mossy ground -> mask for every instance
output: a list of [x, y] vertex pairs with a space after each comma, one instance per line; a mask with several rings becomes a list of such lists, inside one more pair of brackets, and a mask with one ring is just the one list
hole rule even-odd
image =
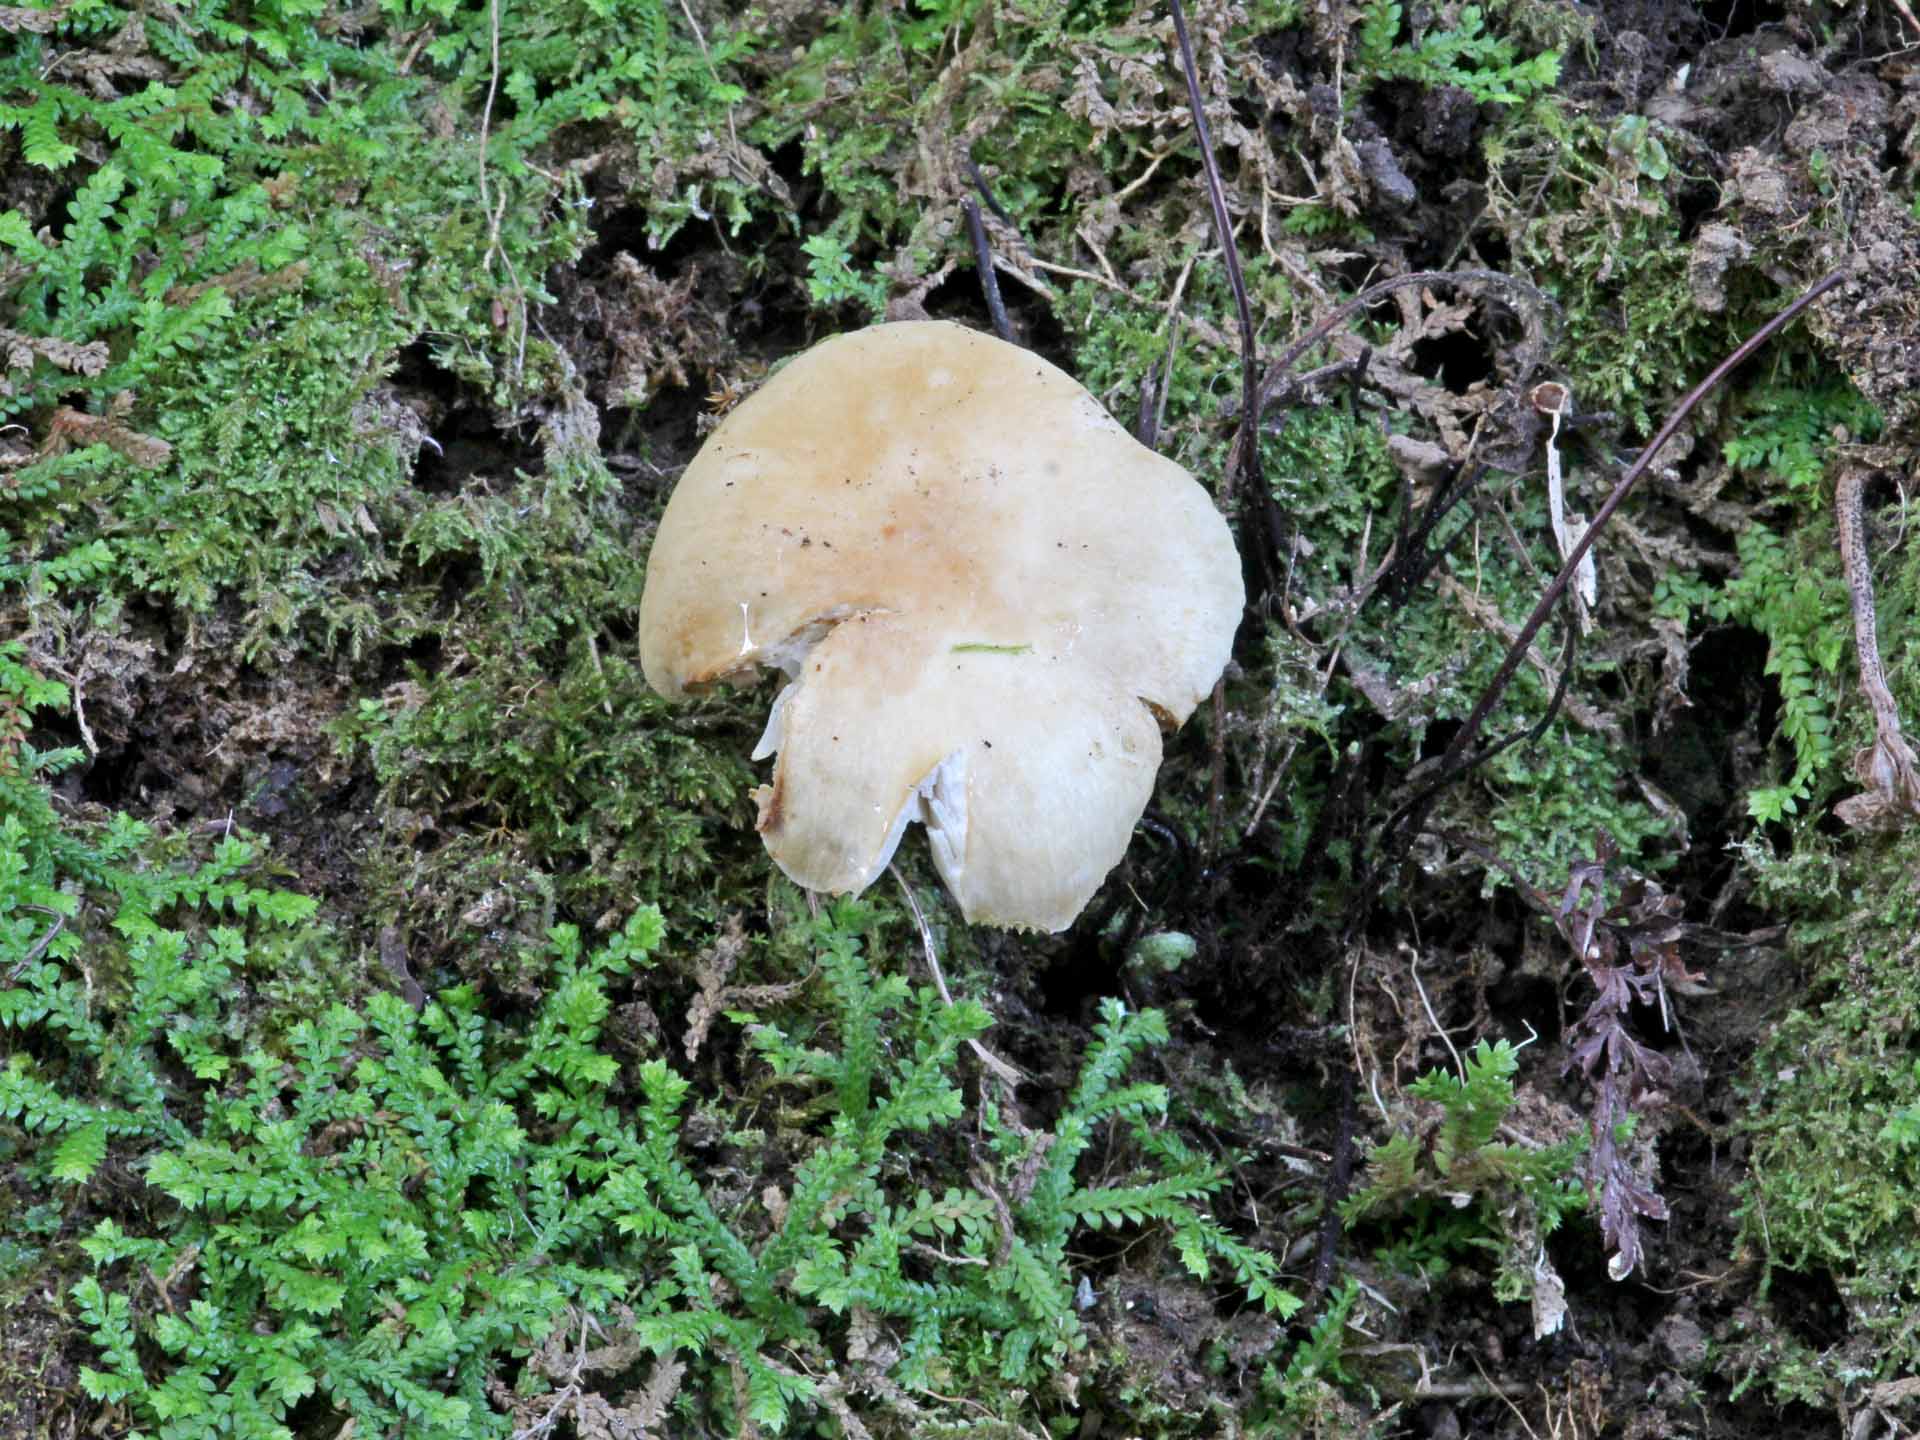
[[[1479, 7], [1196, 2], [1193, 38], [1264, 355], [1373, 279], [1418, 269], [1505, 275], [1405, 291], [1344, 326], [1301, 367], [1367, 356], [1361, 374], [1274, 401], [1262, 458], [1293, 538], [1242, 631], [1222, 704], [1172, 738], [1148, 827], [1077, 928], [1052, 940], [965, 930], [911, 841], [902, 862], [955, 988], [995, 1017], [987, 1042], [1029, 1077], [1005, 1113], [1039, 1133], [1062, 1121], [1105, 995], [1165, 1011], [1173, 1034], [1137, 1077], [1166, 1087], [1161, 1141], [1112, 1132], [1083, 1182], [1173, 1183], [1175, 1144], [1221, 1163], [1220, 1244], [1271, 1257], [1305, 1309], [1263, 1308], [1222, 1271], [1197, 1278], [1167, 1211], [1077, 1236], [1079, 1347], [1048, 1387], [1012, 1393], [962, 1341], [935, 1359], [943, 1420], [1030, 1434], [1808, 1435], [1920, 1414], [1920, 1064], [1915, 831], [1849, 831], [1832, 812], [1871, 736], [1830, 510], [1839, 466], [1864, 466], [1881, 648], [1903, 714], [1920, 725], [1920, 557], [1906, 526], [1920, 422], [1920, 96], [1897, 9], [1525, 3]], [[22, 822], [0, 991], [48, 956], [111, 1036], [140, 1010], [138, 938], [112, 924], [133, 880], [193, 874], [235, 828], [260, 837], [246, 883], [317, 901], [313, 918], [251, 934], [221, 993], [172, 996], [175, 1049], [127, 1056], [21, 999], [0, 1010], [10, 1060], [75, 1103], [129, 1107], [135, 1070], [190, 1128], [238, 1097], [338, 1001], [451, 992], [511, 1038], [556, 995], [555, 925], [605, 945], [645, 902], [665, 916], [657, 966], [612, 980], [594, 1031], [625, 1067], [669, 1057], [693, 1088], [684, 1125], [720, 1214], [759, 1247], [824, 1134], [832, 1099], [768, 1069], [770, 1015], [798, 1055], [836, 1035], [797, 893], [767, 866], [747, 798], [764, 694], [724, 694], [672, 711], [645, 690], [633, 638], [652, 524], [717, 410], [812, 338], [887, 315], [986, 320], [961, 206], [981, 193], [1016, 329], [1132, 423], [1146, 377], [1167, 367], [1159, 446], [1212, 484], [1249, 550], [1265, 542], [1256, 498], [1223, 480], [1240, 386], [1236, 328], [1165, 12], [1124, 0], [931, 0], [910, 7], [624, 3], [132, 9], [81, 0], [0, 19], [0, 534], [4, 813]], [[1673, 1068], [1626, 1149], [1671, 1210], [1635, 1275], [1611, 1281], [1596, 1216], [1537, 1229], [1544, 1191], [1510, 1156], [1441, 1162], [1442, 1112], [1407, 1088], [1481, 1039], [1525, 1041], [1501, 1139], [1528, 1151], [1585, 1136], [1592, 1097], [1566, 1059], [1592, 986], [1550, 912], [1603, 831], [1619, 845], [1614, 897], [1647, 924], [1656, 881], [1700, 985], [1632, 1026]], [[80, 1385], [105, 1343], [77, 1297], [97, 1224], [165, 1238], [183, 1216], [148, 1177], [162, 1144], [53, 1112], [0, 1114], [0, 1434], [121, 1433], [140, 1417]], [[1450, 788], [1404, 851], [1382, 831], [1457, 730], [1554, 567], [1536, 382], [1569, 385], [1568, 504], [1589, 514], [1676, 399], [1806, 283], [1845, 265], [1845, 284], [1695, 413], [1600, 543], [1594, 622], [1567, 659], [1549, 629], [1494, 718], [1501, 735], [1536, 722], [1569, 662], [1567, 700], [1546, 730]], [[805, 1412], [822, 1434], [911, 1429], [886, 1386], [904, 1333], [819, 1312], [820, 1349], [871, 1386]], [[994, 1196], [990, 1080], [969, 1071], [966, 1125], [915, 1134], [887, 1181]], [[155, 1336], [215, 1282], [119, 1265], [138, 1369], [170, 1364]], [[714, 1361], [715, 1389], [681, 1394], [684, 1434], [756, 1424], [778, 1379]], [[501, 1416], [564, 1377], [546, 1334], [498, 1335]], [[925, 976], [898, 892], [875, 891], [874, 970]], [[1379, 1144], [1367, 1219], [1328, 1229], [1329, 1174]], [[321, 1395], [291, 1409], [296, 1434], [337, 1433], [342, 1414]], [[165, 923], [215, 949], [217, 917], [172, 899]], [[1535, 1334], [1542, 1273], [1565, 1285], [1566, 1325]]]

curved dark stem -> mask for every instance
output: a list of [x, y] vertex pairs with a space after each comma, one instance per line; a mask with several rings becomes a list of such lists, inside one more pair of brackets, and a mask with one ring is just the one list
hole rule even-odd
[[[1242, 397], [1242, 427], [1236, 439], [1236, 451], [1252, 442], [1244, 421], [1250, 407], [1263, 407], [1267, 399], [1290, 392], [1298, 383], [1290, 368], [1307, 352], [1353, 316], [1400, 289], [1433, 284], [1457, 285], [1473, 281], [1508, 290], [1528, 300], [1537, 310], [1545, 310], [1551, 303], [1536, 287], [1499, 272], [1483, 270], [1413, 272], [1378, 282], [1326, 315], [1279, 354], [1268, 367], [1251, 400]], [[1270, 575], [1275, 567], [1273, 558], [1291, 552], [1284, 516], [1269, 494], [1264, 513], [1271, 556], [1262, 556], [1262, 568]], [[1332, 365], [1301, 378], [1316, 379], [1335, 370]], [[1528, 326], [1535, 338], [1542, 332], [1538, 320]]]
[[1442, 758], [1442, 768], [1456, 775], [1475, 762], [1462, 760], [1470, 743], [1512, 679], [1535, 636], [1566, 589], [1579, 564], [1594, 545], [1599, 534], [1660, 452], [1700, 402], [1732, 372], [1815, 300], [1842, 281], [1845, 272], [1835, 271], [1814, 285], [1748, 339], [1682, 400], [1670, 417], [1622, 477], [1564, 563], [1512, 643], [1502, 665]]
[[[1346, 380], [1349, 385], [1349, 402], [1356, 405], [1360, 387], [1372, 357], [1372, 346], [1365, 346], [1357, 356], [1350, 360], [1335, 361], [1299, 375], [1288, 377], [1264, 397], [1263, 404], [1281, 403], [1334, 380]], [[1267, 434], [1279, 434], [1284, 426], [1284, 418], [1265, 423]]]
[[1017, 223], [998, 201], [987, 182], [970, 156], [963, 159], [966, 170], [975, 187], [991, 211], [1018, 236], [1020, 231]]
[[1265, 396], [1300, 356], [1348, 317], [1395, 290], [1409, 285], [1477, 280], [1523, 292], [1538, 303], [1545, 303], [1538, 289], [1494, 271], [1418, 272], [1379, 283], [1327, 316], [1292, 345], [1270, 366], [1265, 382], [1259, 376], [1255, 326], [1218, 166], [1215, 158], [1189, 32], [1180, 0], [1169, 0], [1200, 151], [1214, 228], [1221, 245], [1239, 325], [1242, 359], [1241, 413], [1222, 508], [1231, 500], [1235, 482], [1245, 481], [1261, 519], [1264, 545], [1255, 552], [1269, 589], [1291, 580], [1292, 524], [1265, 480], [1260, 450], [1261, 416]]
[[1181, 883], [1191, 867], [1191, 847], [1177, 828], [1158, 812], [1149, 810], [1139, 819], [1138, 826], [1162, 841], [1172, 850], [1174, 862], [1171, 872], [1162, 883], [1170, 891]]
[[1558, 714], [1570, 685], [1577, 647], [1578, 627], [1568, 624], [1562, 646], [1557, 679], [1546, 708], [1540, 719], [1488, 744], [1472, 756], [1459, 772], [1448, 772], [1445, 767], [1446, 751], [1435, 764], [1438, 768], [1436, 778], [1397, 810], [1382, 829], [1384, 843], [1374, 873], [1396, 855], [1400, 848], [1396, 838], [1403, 835], [1409, 838], [1423, 828], [1431, 804], [1446, 787], [1468, 771], [1486, 763], [1515, 744], [1532, 741], [1544, 733]]
[[1365, 344], [1361, 349], [1349, 368], [1347, 396], [1349, 419], [1358, 422], [1361, 389], [1373, 356], [1373, 345]]
[[995, 332], [1004, 341], [1014, 344], [1014, 335], [995, 274], [992, 250], [977, 204], [969, 197], [963, 205], [983, 292]]
[[1315, 882], [1316, 875], [1339, 870], [1337, 839], [1364, 831], [1372, 801], [1370, 779], [1374, 758], [1373, 741], [1359, 741], [1335, 763], [1301, 852], [1309, 859], [1300, 865], [1283, 870], [1270, 881], [1243, 929], [1248, 937], [1272, 936], [1288, 916], [1304, 907], [1306, 889]]
[[50, 908], [34, 904], [24, 904], [19, 908], [50, 916], [53, 922], [51, 926], [29, 949], [7, 974], [5, 983], [12, 984], [30, 966], [39, 960], [64, 928], [67, 916]]
[[1142, 394], [1135, 437], [1150, 449], [1157, 449], [1157, 438], [1164, 420], [1170, 385], [1171, 372], [1177, 355], [1182, 316], [1177, 310], [1169, 327], [1167, 346], [1163, 358], [1151, 368]]
[[1138, 441], [1149, 449], [1157, 450], [1157, 426], [1155, 422], [1155, 398], [1158, 388], [1159, 367], [1157, 360], [1150, 367], [1142, 382], [1134, 435]]
[[[1840, 283], [1846, 273], [1837, 269], [1816, 283], [1750, 337], [1686, 395], [1615, 486], [1514, 639], [1498, 671], [1439, 760], [1437, 777], [1429, 788], [1400, 810], [1383, 833], [1383, 860], [1423, 825], [1427, 809], [1439, 791], [1524, 735], [1527, 731], [1470, 754], [1468, 749], [1513, 678], [1540, 629], [1567, 588], [1579, 564], [1597, 540], [1598, 535], [1692, 411], [1737, 368], [1813, 302]], [[1555, 702], [1566, 687], [1571, 664], [1564, 664]]]
[[1169, 0], [1198, 142], [1215, 232], [1220, 243], [1238, 319], [1242, 364], [1242, 395], [1236, 466], [1229, 469], [1228, 493], [1221, 500], [1230, 501], [1234, 480], [1244, 480], [1262, 515], [1270, 549], [1268, 559], [1287, 552], [1287, 521], [1264, 478], [1259, 442], [1261, 402], [1255, 326], [1219, 169], [1215, 158], [1191, 42], [1180, 0]]

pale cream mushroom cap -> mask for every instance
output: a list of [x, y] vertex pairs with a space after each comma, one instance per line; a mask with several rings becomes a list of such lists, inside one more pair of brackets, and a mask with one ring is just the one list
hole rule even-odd
[[1138, 443], [1074, 379], [1026, 350], [946, 322], [887, 324], [826, 340], [796, 359], [724, 419], [681, 477], [655, 537], [641, 610], [641, 658], [648, 682], [668, 697], [764, 666], [789, 674], [759, 753], [779, 752], [771, 787], [760, 791], [760, 830], [777, 864], [802, 886], [834, 893], [859, 892], [885, 867], [908, 820], [927, 823], [937, 865], [968, 920], [1047, 930], [1067, 927], [1120, 858], [1150, 794], [1160, 758], [1159, 722], [1181, 723], [1222, 673], [1245, 598], [1229, 528], [1187, 472]]

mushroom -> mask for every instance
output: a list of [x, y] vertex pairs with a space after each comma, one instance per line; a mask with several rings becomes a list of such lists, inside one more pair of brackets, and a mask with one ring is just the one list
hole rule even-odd
[[685, 471], [661, 519], [641, 605], [641, 659], [648, 683], [668, 698], [767, 668], [787, 675], [754, 758], [778, 754], [771, 785], [757, 790], [759, 832], [782, 871], [811, 890], [857, 894], [885, 868], [910, 820], [926, 826], [937, 866], [968, 921], [1052, 931], [1067, 928], [1123, 854], [1149, 797], [1161, 757], [1160, 730], [1181, 724], [1222, 673], [1245, 597], [1230, 531], [1200, 485], [1181, 468], [1138, 443], [1073, 379], [1035, 354], [948, 322], [886, 324], [825, 340], [790, 363], [725, 418]]

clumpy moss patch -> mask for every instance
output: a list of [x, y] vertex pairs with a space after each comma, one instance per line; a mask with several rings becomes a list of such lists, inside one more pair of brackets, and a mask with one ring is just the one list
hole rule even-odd
[[402, 541], [422, 563], [469, 567], [474, 575], [455, 612], [432, 632], [432, 645], [377, 695], [364, 698], [332, 727], [345, 756], [369, 760], [386, 820], [375, 853], [394, 908], [424, 922], [435, 946], [462, 928], [479, 948], [462, 965], [475, 970], [504, 958], [500, 936], [543, 933], [557, 912], [594, 916], [622, 909], [634, 895], [675, 896], [686, 918], [712, 923], [723, 900], [742, 899], [724, 858], [736, 863], [752, 827], [742, 743], [755, 722], [725, 696], [679, 718], [644, 685], [631, 647], [644, 575], [644, 537], [592, 445], [593, 433], [555, 425], [538, 473], [506, 477], [425, 507]]
[[1846, 1308], [1852, 1334], [1847, 1343], [1831, 1353], [1804, 1356], [1802, 1365], [1829, 1397], [1851, 1399], [1862, 1381], [1892, 1379], [1920, 1367], [1920, 1255], [1912, 1198], [1920, 1189], [1920, 981], [1920, 895], [1913, 886], [1920, 849], [1911, 838], [1874, 846], [1850, 870], [1875, 882], [1827, 899], [1801, 931], [1810, 951], [1823, 959], [1807, 990], [1754, 1056], [1743, 1089], [1752, 1154], [1740, 1192], [1743, 1249], [1765, 1267], [1831, 1277]]

